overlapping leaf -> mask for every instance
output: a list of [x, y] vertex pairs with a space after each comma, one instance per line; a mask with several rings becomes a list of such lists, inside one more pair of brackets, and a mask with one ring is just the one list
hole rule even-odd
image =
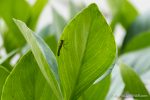
[[16, 20], [14, 18], [14, 20], [18, 27], [21, 31], [26, 40], [30, 46], [33, 53], [38, 64], [41, 71], [46, 79], [50, 85], [54, 93], [58, 98], [59, 99], [63, 98], [61, 96], [59, 80], [58, 71], [57, 69], [58, 65], [57, 67], [57, 62], [55, 57], [52, 51], [51, 50], [40, 37], [36, 36], [25, 24], [26, 23], [20, 22], [22, 21]]

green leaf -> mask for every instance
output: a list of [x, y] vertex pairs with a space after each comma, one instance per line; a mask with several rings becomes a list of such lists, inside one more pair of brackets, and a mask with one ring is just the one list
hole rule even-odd
[[2, 100], [55, 100], [53, 99], [52, 98], [53, 94], [49, 85], [41, 72], [35, 59], [34, 58], [33, 54], [31, 52], [27, 52], [29, 53], [25, 54], [17, 64], [11, 73], [8, 77], [5, 84], [3, 89]]
[[73, 100], [78, 98], [86, 89], [92, 85], [94, 81], [104, 74], [111, 65], [113, 62], [116, 56], [116, 47], [113, 35], [111, 30], [101, 13], [99, 12], [98, 7], [94, 4], [92, 4], [86, 8], [80, 13], [67, 25], [62, 34], [61, 38], [59, 42], [60, 42], [58, 50], [58, 54], [60, 55], [57, 56], [59, 63], [59, 72], [63, 90], [64, 90], [64, 96], [65, 100]]
[[149, 46], [150, 46], [150, 32], [145, 32], [141, 33], [138, 35], [132, 38], [128, 43], [128, 45], [127, 43], [124, 49], [123, 52], [128, 52], [141, 49], [146, 48]]
[[120, 69], [123, 80], [125, 84], [125, 86], [129, 93], [132, 94], [133, 97], [139, 100], [149, 100], [150, 98], [149, 94], [143, 83], [139, 77], [132, 69], [132, 68], [127, 66], [126, 64], [122, 63], [121, 62]]
[[27, 23], [28, 27], [31, 27], [29, 28], [34, 29], [35, 28], [38, 21], [38, 19], [41, 13], [45, 6], [48, 2], [48, 0], [36, 0], [36, 1], [31, 10], [31, 14], [29, 19]]
[[149, 59], [150, 59], [150, 48], [145, 48], [147, 49], [143, 49], [138, 51], [125, 54], [120, 57], [120, 60], [124, 61], [123, 62], [129, 66], [131, 66], [136, 72], [137, 73], [140, 75], [142, 75], [149, 71], [150, 69], [150, 63], [146, 60]]
[[134, 21], [138, 14], [137, 10], [136, 10], [128, 0], [107, 0], [113, 15], [113, 19], [111, 25], [112, 29], [114, 29], [115, 25], [119, 22], [127, 29], [132, 23]]
[[10, 61], [13, 56], [18, 52], [18, 48], [17, 50], [15, 50], [11, 52], [6, 56], [4, 58], [0, 59], [0, 65], [6, 66], [5, 67], [6, 69], [10, 71], [11, 71], [13, 67], [10, 65]]
[[[4, 67], [0, 65], [0, 96], [1, 98], [3, 86], [8, 75], [9, 75], [9, 71]], [[0, 100], [1, 100], [1, 99], [0, 98]]]
[[125, 45], [126, 47], [126, 43], [127, 45], [129, 41], [133, 39], [132, 38], [136, 37], [138, 35], [143, 33], [148, 32], [150, 31], [150, 22], [149, 17], [150, 19], [150, 14], [145, 14], [138, 16], [134, 21], [131, 26], [127, 29], [127, 32], [125, 38], [123, 42], [123, 50]]
[[52, 25], [47, 25], [47, 26], [43, 28], [40, 32], [36, 33], [41, 37], [42, 37], [49, 47], [50, 47], [54, 54], [56, 54], [57, 50], [57, 40], [55, 27]]
[[53, 24], [56, 30], [57, 41], [58, 39], [59, 41], [59, 39], [64, 28], [66, 24], [66, 21], [63, 17], [63, 16], [58, 13], [55, 9], [55, 8], [52, 9], [53, 13], [53, 20], [54, 20]]
[[54, 93], [58, 98], [59, 99], [61, 100], [61, 95], [59, 83], [59, 79], [57, 67], [58, 66], [57, 63], [56, 59], [54, 55], [51, 50], [40, 37], [37, 36], [25, 25], [26, 24], [18, 20], [14, 19], [14, 21], [18, 27], [20, 29], [26, 40], [30, 46], [36, 60], [38, 64], [41, 71], [46, 79], [50, 85]]
[[84, 100], [105, 100], [105, 98], [109, 89], [110, 83], [110, 75], [109, 75], [104, 78], [104, 79], [97, 83], [92, 85], [89, 89], [88, 88], [82, 96], [83, 99], [84, 97]]
[[[16, 26], [13, 22], [12, 18], [16, 18], [21, 20], [25, 22], [27, 21], [30, 15], [30, 10], [31, 8], [28, 3], [24, 0], [0, 0], [0, 17], [2, 17], [3, 18], [5, 22], [8, 27], [8, 31], [4, 33], [3, 37], [4, 41], [4, 45], [6, 48], [7, 52], [9, 52], [15, 49], [20, 47], [25, 44], [25, 40], [24, 39], [20, 33], [20, 32]], [[18, 43], [18, 39], [20, 40]]]
[[113, 69], [112, 73], [111, 74], [111, 82], [109, 91], [107, 95], [106, 100], [117, 100], [121, 95], [123, 91], [125, 86], [121, 77], [121, 75], [120, 70], [118, 64], [116, 64]]
[[51, 35], [45, 38], [44, 40], [51, 49], [55, 55], [57, 51], [57, 41], [55, 35], [53, 35], [55, 34]]
[[69, 8], [70, 14], [70, 18], [73, 18], [74, 16], [75, 15], [83, 8], [86, 6], [82, 3], [80, 4], [76, 4], [71, 0], [67, 1], [69, 2], [69, 6], [70, 10]]

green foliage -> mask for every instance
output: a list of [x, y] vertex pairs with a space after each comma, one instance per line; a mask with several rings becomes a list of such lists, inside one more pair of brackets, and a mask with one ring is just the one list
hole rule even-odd
[[13, 70], [10, 74], [6, 81], [6, 84], [4, 85], [3, 92], [1, 99], [4, 100], [47, 100], [53, 96], [53, 94], [50, 87], [47, 82], [43, 76], [43, 75], [40, 70], [36, 61], [34, 58], [33, 54], [31, 52], [27, 52], [29, 53], [25, 54], [17, 64]]
[[7, 69], [0, 65], [0, 80], [1, 78], [0, 83], [0, 95], [1, 97], [2, 93], [3, 86], [7, 77], [9, 74], [10, 73]]
[[125, 84], [126, 90], [131, 94], [132, 94], [133, 97], [139, 100], [149, 100], [150, 97], [148, 92], [141, 80], [137, 74], [133, 71], [131, 67], [129, 67], [126, 65], [122, 63], [121, 62], [120, 68], [123, 80]]
[[116, 28], [115, 27], [115, 24], [119, 23], [118, 22], [122, 24], [122, 26], [126, 28], [127, 30], [128, 28], [132, 23], [135, 19], [137, 17], [138, 13], [136, 10], [128, 0], [107, 0], [109, 5], [110, 5], [110, 8], [112, 11], [113, 18], [111, 24], [112, 29]]
[[[16, 49], [22, 47], [25, 43], [25, 41], [22, 35], [14, 23], [12, 19], [13, 18], [19, 19], [25, 22], [31, 29], [35, 29], [36, 24], [39, 16], [43, 8], [47, 2], [47, 0], [37, 0], [34, 6], [32, 7], [26, 2], [28, 1], [22, 0], [0, 0], [0, 18], [1, 16], [4, 20], [8, 28], [8, 29], [3, 35], [4, 43], [5, 49], [6, 47], [7, 52], [9, 52], [14, 49]], [[18, 41], [19, 38], [19, 43]]]
[[[62, 47], [60, 51], [60, 56], [56, 57], [58, 58], [59, 68], [60, 77], [62, 84], [62, 85], [64, 92], [65, 99], [71, 99], [71, 100], [75, 99], [80, 96], [83, 91], [87, 88], [99, 77], [106, 71], [113, 62], [116, 55], [116, 48], [113, 36], [110, 28], [106, 23], [103, 17], [96, 6], [93, 4], [91, 4], [79, 14], [68, 24], [64, 30], [60, 39], [60, 43], [62, 39], [64, 42]], [[102, 40], [103, 42], [100, 41]]]
[[[87, 7], [82, 1], [79, 5], [70, 0], [68, 1], [61, 1], [68, 9], [68, 17], [64, 18], [58, 10], [52, 4], [52, 13], [53, 21], [45, 26], [39, 31], [37, 33], [36, 28], [40, 15], [44, 8], [48, 4], [48, 0], [36, 0], [34, 4], [30, 5], [26, 0], [0, 0], [0, 18], [7, 25], [1, 27], [0, 32], [2, 35], [3, 42], [0, 48], [0, 95], [0, 100], [118, 100], [118, 98], [122, 100], [126, 99], [130, 94], [136, 100], [150, 100], [149, 76], [150, 76], [150, 64], [148, 60], [150, 59], [150, 47], [149, 15], [140, 15], [133, 5], [127, 0], [107, 0], [112, 14], [112, 21], [109, 27], [105, 19], [96, 4], [91, 4]], [[124, 38], [123, 43], [119, 49], [119, 54], [117, 58], [117, 50], [114, 37], [112, 31], [119, 22], [125, 30], [126, 34]], [[6, 55], [1, 55], [4, 51], [6, 50]]]

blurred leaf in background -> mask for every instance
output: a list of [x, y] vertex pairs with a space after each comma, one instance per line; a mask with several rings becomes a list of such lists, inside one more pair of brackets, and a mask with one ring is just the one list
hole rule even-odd
[[25, 41], [22, 35], [14, 23], [12, 19], [12, 18], [16, 18], [21, 20], [25, 22], [30, 28], [34, 30], [40, 14], [42, 10], [47, 3], [47, 0], [37, 0], [35, 4], [36, 5], [31, 6], [28, 4], [26, 0], [0, 0], [0, 16], [5, 22], [8, 28], [9, 29], [4, 32], [6, 33], [3, 33], [4, 45], [7, 52], [10, 52], [15, 49], [22, 47], [25, 43]]
[[125, 29], [129, 29], [128, 28], [132, 23], [138, 15], [138, 12], [137, 11], [133, 6], [128, 0], [107, 0], [112, 13], [113, 19], [112, 17], [111, 27], [113, 31], [115, 27], [115, 26], [117, 23], [121, 23], [121, 24]]

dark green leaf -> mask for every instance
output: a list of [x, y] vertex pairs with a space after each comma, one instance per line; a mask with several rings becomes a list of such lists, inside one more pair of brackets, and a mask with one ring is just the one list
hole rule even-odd
[[140, 34], [132, 38], [128, 43], [128, 45], [127, 43], [124, 49], [123, 52], [127, 52], [141, 49], [146, 48], [150, 46], [150, 32], [143, 32], [145, 33], [140, 33]]

